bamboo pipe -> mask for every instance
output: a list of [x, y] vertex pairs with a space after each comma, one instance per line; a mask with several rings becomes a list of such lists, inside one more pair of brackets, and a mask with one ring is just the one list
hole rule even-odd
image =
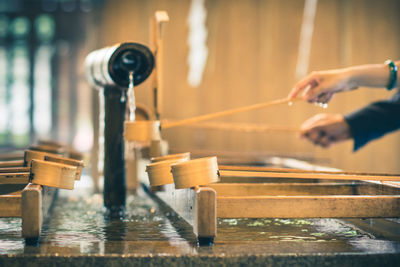
[[234, 114], [249, 111], [263, 108], [267, 107], [281, 104], [290, 103], [294, 101], [300, 100], [301, 99], [296, 99], [292, 100], [288, 98], [284, 98], [271, 101], [256, 104], [239, 108], [231, 109], [219, 112], [202, 115], [174, 122], [168, 123], [162, 123], [161, 125], [161, 129], [166, 129], [179, 126], [193, 123], [206, 120], [217, 118]]

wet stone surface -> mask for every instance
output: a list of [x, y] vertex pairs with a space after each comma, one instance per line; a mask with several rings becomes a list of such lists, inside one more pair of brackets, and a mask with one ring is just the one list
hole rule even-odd
[[[265, 257], [278, 255], [288, 257], [303, 255], [325, 255], [336, 260], [338, 255], [347, 256], [361, 255], [393, 256], [398, 257], [400, 250], [400, 243], [398, 239], [377, 238], [372, 234], [361, 230], [342, 220], [330, 219], [218, 219], [218, 233], [213, 246], [198, 246], [190, 227], [179, 218], [170, 214], [162, 208], [142, 191], [127, 196], [127, 215], [112, 219], [107, 216], [101, 195], [77, 190], [75, 192], [61, 190], [52, 211], [51, 220], [45, 221], [39, 244], [29, 247], [20, 236], [21, 220], [17, 218], [0, 218], [0, 263], [8, 260], [33, 256], [65, 257], [84, 256], [92, 257], [105, 256], [141, 257], [184, 257], [205, 258], [214, 257], [220, 260], [226, 257], [234, 257], [238, 262], [249, 260], [241, 257]], [[116, 258], [119, 262], [122, 258]]]

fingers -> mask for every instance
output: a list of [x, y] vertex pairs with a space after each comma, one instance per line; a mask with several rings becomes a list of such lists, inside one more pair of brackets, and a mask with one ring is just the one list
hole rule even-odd
[[310, 94], [310, 90], [311, 90], [319, 85], [319, 81], [315, 74], [313, 73], [308, 76], [296, 84], [295, 86], [289, 94], [288, 98], [290, 99], [294, 99], [299, 97], [303, 97], [305, 100], [309, 100], [305, 97]]
[[348, 126], [341, 114], [317, 114], [306, 121], [301, 125], [300, 132], [301, 137], [308, 139], [311, 142], [316, 145], [326, 148], [330, 146], [335, 143], [346, 140], [350, 138], [350, 131]]
[[[317, 114], [304, 122], [300, 128], [300, 136], [307, 139], [314, 144], [326, 148], [333, 144], [347, 140], [351, 138], [351, 133], [350, 128], [342, 114]], [[331, 95], [326, 97], [332, 97]]]
[[301, 135], [306, 138], [315, 145], [322, 146], [320, 147], [326, 148], [331, 147], [329, 146], [336, 142], [336, 138], [328, 133], [324, 130], [322, 129], [314, 128], [311, 130], [306, 131]]
[[311, 75], [307, 77], [296, 85], [290, 93], [288, 97], [290, 99], [301, 97], [305, 100], [311, 103], [327, 103], [332, 97], [332, 93], [327, 93], [321, 92], [321, 88], [319, 79], [317, 78], [317, 74], [311, 74]]
[[329, 93], [330, 92], [326, 93], [322, 93], [314, 97], [310, 100], [309, 101], [309, 102], [321, 104], [325, 104], [329, 102], [333, 96], [333, 93]]
[[332, 136], [327, 135], [323, 136], [318, 142], [317, 145], [319, 145], [324, 148], [328, 148], [330, 145], [334, 143], [334, 137]]
[[311, 103], [321, 104], [325, 104], [329, 102], [332, 98], [334, 94], [334, 93], [327, 91], [329, 92], [324, 92], [322, 87], [319, 85], [317, 86], [308, 88], [308, 90], [305, 90], [303, 96], [304, 99]]
[[307, 101], [311, 103], [320, 103], [324, 104], [330, 101], [334, 93], [348, 90], [347, 76], [343, 74], [343, 70], [332, 70], [330, 71], [321, 71], [313, 72], [297, 83], [289, 94], [288, 98], [291, 99], [298, 98], [300, 97]]

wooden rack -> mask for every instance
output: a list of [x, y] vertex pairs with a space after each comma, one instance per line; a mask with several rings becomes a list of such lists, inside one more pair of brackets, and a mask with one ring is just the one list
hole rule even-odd
[[[15, 217], [22, 218], [22, 237], [29, 241], [35, 241], [40, 237], [43, 222], [47, 216], [50, 208], [55, 198], [57, 190], [56, 188], [42, 186], [29, 183], [20, 191], [13, 192], [8, 194], [0, 195], [0, 217]], [[6, 185], [2, 185], [3, 188]]]
[[[352, 181], [356, 174], [352, 174], [344, 180], [329, 179], [336, 175], [343, 175], [343, 173], [319, 173], [323, 176], [316, 176], [316, 172], [299, 170], [289, 170], [285, 172], [281, 169], [269, 169], [270, 173], [288, 173], [295, 177], [276, 178], [270, 175], [266, 175], [265, 169], [258, 169], [258, 175], [253, 175], [257, 170], [252, 167], [221, 166], [221, 182], [198, 187], [176, 190], [173, 184], [165, 185], [162, 190], [151, 194], [157, 199], [165, 203], [193, 227], [193, 231], [201, 243], [211, 242], [217, 234], [217, 218], [321, 218], [325, 217], [332, 218], [362, 218], [385, 217], [400, 217], [400, 184], [396, 182], [378, 182], [388, 176], [365, 175], [367, 178], [374, 177], [379, 181]], [[240, 175], [223, 175], [224, 170], [237, 170], [240, 169]]]
[[[7, 162], [7, 154], [1, 157], [4, 161], [0, 162], [0, 217], [16, 217], [22, 219], [22, 237], [29, 243], [34, 243], [38, 241], [44, 220], [49, 216], [49, 210], [57, 195], [57, 188], [65, 188], [72, 189], [74, 180], [79, 180], [84, 162], [76, 159], [61, 157], [48, 152], [44, 153], [40, 152], [40, 146], [36, 146], [39, 152], [34, 152], [30, 150], [25, 151], [25, 155], [23, 160], [15, 160], [11, 158]], [[41, 157], [43, 156], [46, 161], [31, 157], [36, 153]], [[48, 181], [55, 182], [53, 187], [45, 186]], [[75, 153], [76, 158], [81, 158], [81, 154]], [[28, 164], [28, 160], [32, 160], [32, 164]], [[30, 183], [32, 182], [38, 182], [38, 184]], [[69, 154], [64, 153], [62, 154], [70, 156]], [[68, 172], [68, 177], [64, 174]]]

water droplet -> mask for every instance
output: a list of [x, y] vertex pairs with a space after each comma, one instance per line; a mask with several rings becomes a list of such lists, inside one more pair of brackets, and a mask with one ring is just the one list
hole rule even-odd
[[315, 103], [315, 105], [320, 107], [324, 109], [328, 108], [328, 104], [326, 103], [318, 102], [320, 103]]
[[120, 100], [123, 104], [126, 100], [126, 97], [124, 91], [121, 96]]

